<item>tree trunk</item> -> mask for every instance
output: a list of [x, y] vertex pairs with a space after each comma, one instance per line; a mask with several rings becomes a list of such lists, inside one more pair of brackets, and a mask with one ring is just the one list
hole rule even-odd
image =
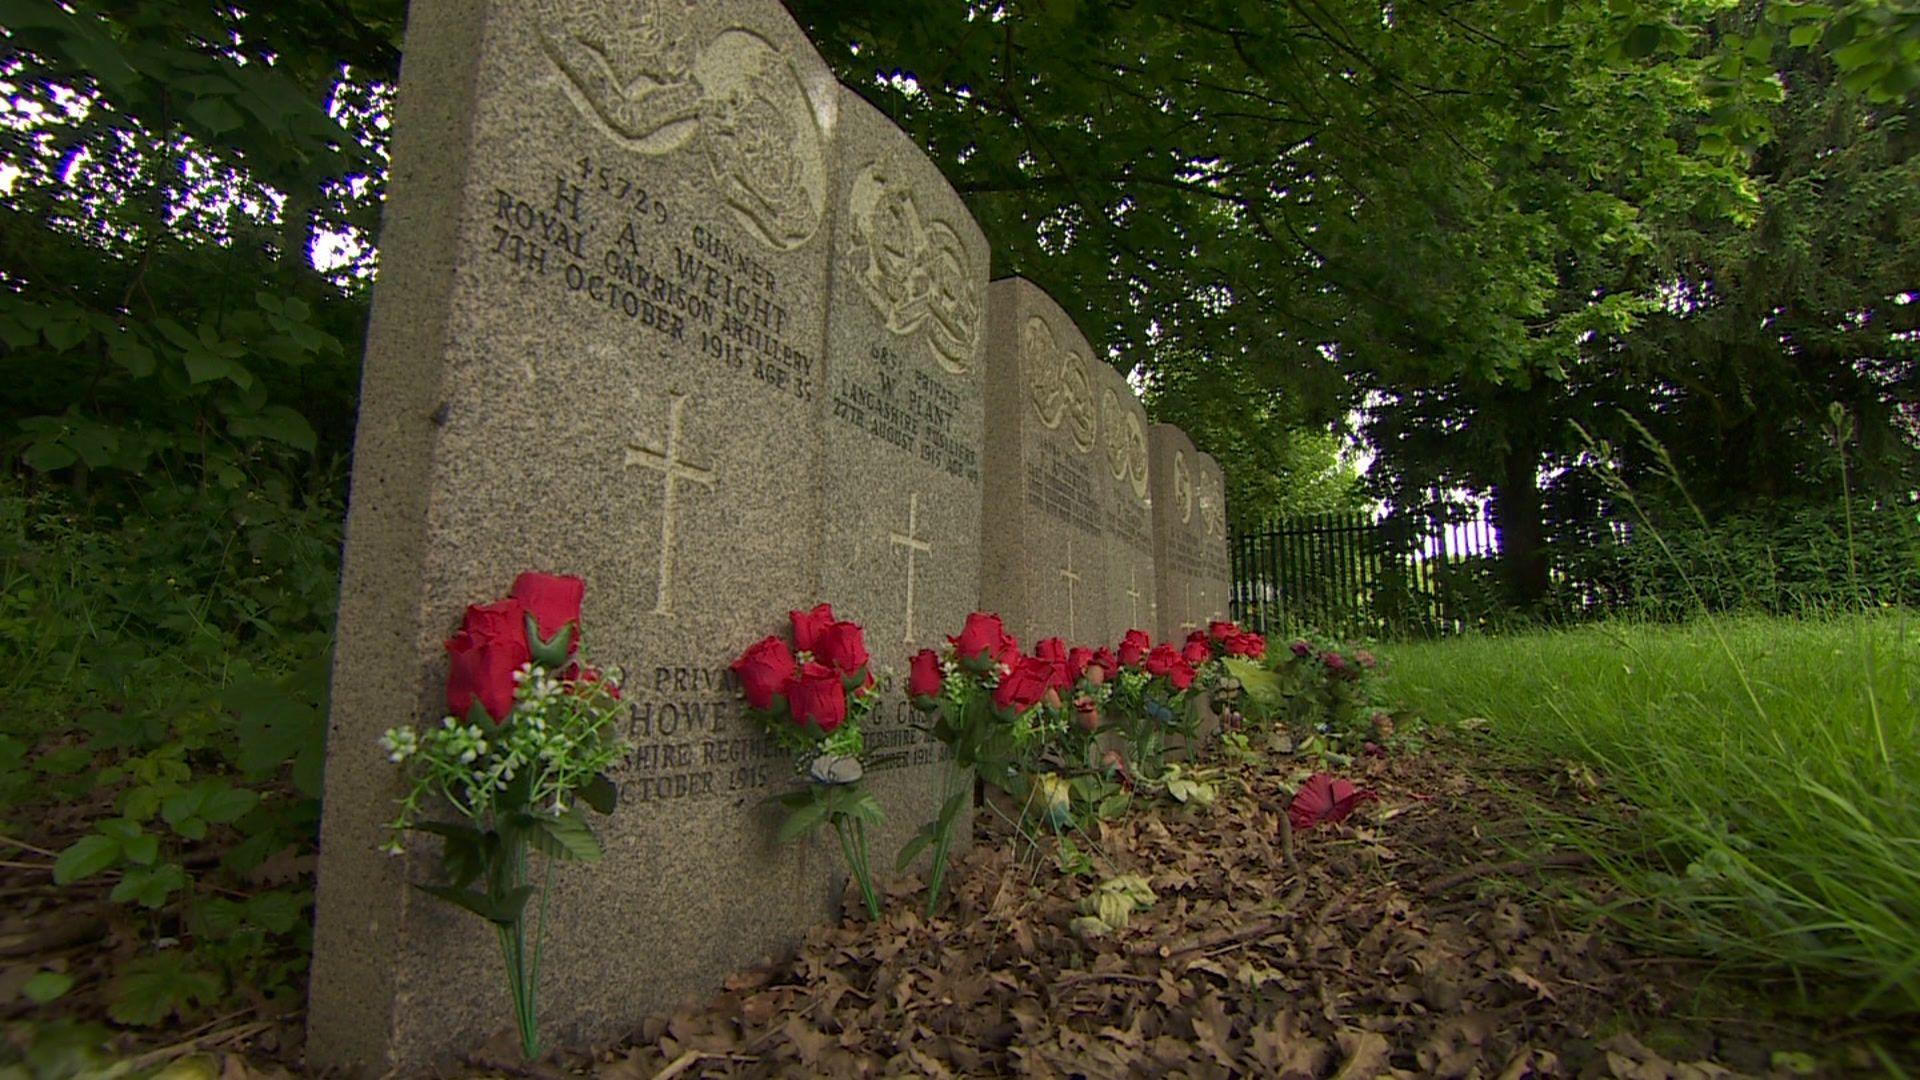
[[1540, 454], [1531, 447], [1515, 444], [1507, 453], [1502, 464], [1502, 480], [1493, 493], [1492, 506], [1509, 598], [1519, 609], [1531, 611], [1539, 607], [1549, 589], [1549, 574], [1545, 551], [1541, 493], [1538, 478]]

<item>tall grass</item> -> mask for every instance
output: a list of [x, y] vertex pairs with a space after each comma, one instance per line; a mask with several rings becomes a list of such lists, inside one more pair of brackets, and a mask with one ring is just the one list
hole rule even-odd
[[1541, 825], [1593, 854], [1626, 895], [1607, 912], [1616, 925], [1653, 947], [1702, 955], [1749, 975], [1782, 975], [1795, 981], [1803, 1006], [1852, 1012], [1920, 1014], [1920, 684], [1920, 626], [1909, 613], [1892, 612], [1817, 619], [1744, 616], [1703, 619], [1681, 626], [1616, 622], [1566, 630], [1402, 645], [1390, 651], [1395, 694], [1436, 721], [1484, 717], [1490, 736], [1528, 758], [1583, 762], [1629, 809], [1596, 822], [1549, 814]]

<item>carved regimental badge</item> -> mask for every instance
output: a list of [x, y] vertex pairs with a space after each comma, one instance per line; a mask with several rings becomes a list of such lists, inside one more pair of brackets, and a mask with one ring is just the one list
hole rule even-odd
[[1210, 538], [1224, 538], [1228, 535], [1224, 501], [1216, 493], [1221, 490], [1221, 481], [1218, 473], [1209, 467], [1204, 478], [1204, 490], [1198, 500], [1205, 534]]
[[1022, 331], [1021, 344], [1023, 365], [1027, 374], [1032, 403], [1041, 422], [1051, 430], [1066, 422], [1075, 445], [1083, 452], [1091, 451], [1095, 445], [1097, 424], [1090, 378], [1086, 359], [1058, 345], [1051, 330], [1041, 317], [1030, 317]]
[[1175, 504], [1183, 524], [1191, 523], [1195, 501], [1194, 480], [1184, 452], [1176, 451], [1173, 472], [1173, 489]]
[[823, 220], [827, 197], [826, 138], [793, 64], [778, 48], [756, 33], [742, 29], [723, 30], [699, 48], [679, 25], [671, 5], [654, 0], [618, 5], [570, 0], [541, 0], [537, 12], [540, 46], [559, 71], [574, 105], [618, 145], [646, 156], [673, 153], [695, 143], [729, 207], [747, 230], [774, 249], [791, 250], [810, 240]]
[[1148, 493], [1147, 454], [1147, 437], [1139, 414], [1123, 406], [1119, 392], [1111, 387], [1103, 393], [1101, 417], [1104, 447], [1110, 470], [1115, 480], [1130, 484], [1138, 500], [1146, 501]]
[[925, 220], [911, 187], [891, 177], [877, 163], [867, 165], [853, 180], [848, 201], [847, 267], [870, 302], [884, 316], [888, 330], [901, 337], [923, 332], [934, 358], [948, 373], [963, 374], [970, 370], [981, 324], [981, 295], [960, 235], [945, 223]]

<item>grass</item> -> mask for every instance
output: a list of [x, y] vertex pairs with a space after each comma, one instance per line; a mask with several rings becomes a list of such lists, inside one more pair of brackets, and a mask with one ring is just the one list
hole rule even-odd
[[1551, 813], [1541, 823], [1561, 841], [1591, 851], [1623, 891], [1605, 913], [1614, 925], [1654, 948], [1710, 958], [1726, 972], [1791, 979], [1796, 1008], [1898, 1016], [1920, 1012], [1920, 671], [1920, 622], [1908, 612], [1816, 619], [1724, 616], [1677, 626], [1618, 622], [1558, 631], [1404, 644], [1389, 650], [1393, 694], [1436, 723], [1482, 717], [1497, 744], [1534, 760], [1584, 765], [1623, 807], [1598, 821]]

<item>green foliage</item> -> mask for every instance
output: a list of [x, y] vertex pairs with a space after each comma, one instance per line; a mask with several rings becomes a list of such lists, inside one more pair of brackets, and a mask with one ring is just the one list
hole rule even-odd
[[1883, 503], [1800, 502], [1769, 505], [1704, 523], [1685, 511], [1657, 516], [1658, 539], [1641, 529], [1635, 542], [1594, 551], [1592, 575], [1610, 583], [1630, 609], [1657, 618], [1681, 618], [1700, 612], [1750, 611], [1793, 615], [1831, 613], [1864, 607], [1920, 604], [1920, 525], [1912, 506]]
[[[115, 1022], [146, 1026], [199, 1015], [232, 993], [273, 998], [297, 994], [305, 973], [310, 891], [300, 880], [314, 841], [344, 481], [365, 305], [360, 281], [318, 273], [307, 258], [317, 230], [367, 237], [378, 209], [380, 156], [369, 110], [396, 66], [400, 4], [260, 5], [256, 8], [82, 2], [68, 5], [0, 3], [8, 33], [0, 170], [9, 176], [0, 211], [0, 372], [7, 384], [0, 425], [0, 789], [0, 823], [59, 851], [54, 878], [64, 889], [113, 904], [120, 931], [149, 955], [120, 971], [102, 995]], [[66, 1045], [51, 1026], [45, 1044]]]
[[1590, 807], [1619, 803], [1622, 813], [1573, 816], [1542, 806], [1537, 817], [1554, 842], [1590, 852], [1621, 887], [1620, 898], [1597, 911], [1613, 933], [1626, 933], [1655, 949], [1704, 955], [1722, 972], [1792, 981], [1786, 989], [1814, 1009], [1920, 1012], [1920, 882], [1911, 846], [1920, 829], [1914, 746], [1920, 738], [1920, 716], [1910, 707], [1920, 669], [1920, 639], [1908, 613], [1896, 611], [1836, 618], [1715, 617], [1680, 626], [1621, 621], [1556, 632], [1395, 646], [1392, 655], [1398, 693], [1438, 724], [1473, 719], [1498, 746], [1540, 763], [1573, 761], [1589, 769], [1608, 799], [1581, 798]]

